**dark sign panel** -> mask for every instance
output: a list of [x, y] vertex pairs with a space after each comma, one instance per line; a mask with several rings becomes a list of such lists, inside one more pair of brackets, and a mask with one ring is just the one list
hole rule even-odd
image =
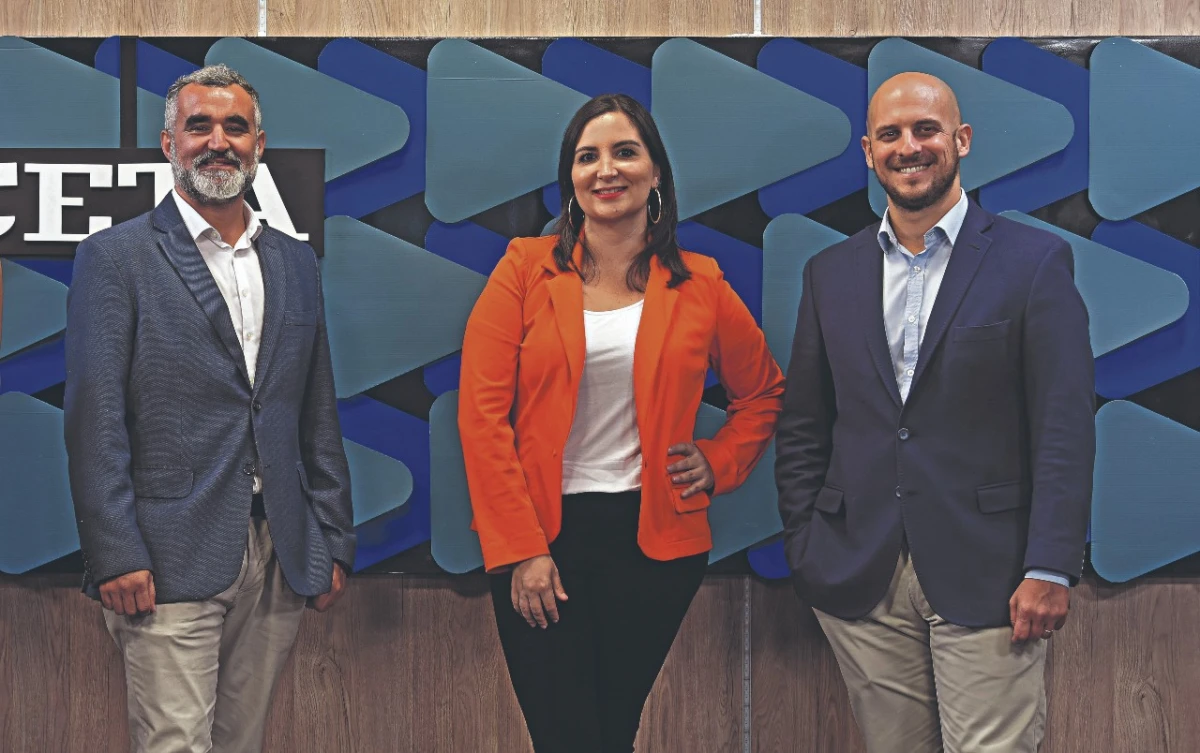
[[[4, 149], [0, 151], [0, 256], [72, 256], [78, 243], [88, 235], [151, 210], [173, 187], [171, 167], [158, 149]], [[267, 225], [312, 244], [318, 255], [323, 254], [324, 182], [324, 151], [307, 149], [267, 149], [259, 166], [254, 189], [248, 197]]]

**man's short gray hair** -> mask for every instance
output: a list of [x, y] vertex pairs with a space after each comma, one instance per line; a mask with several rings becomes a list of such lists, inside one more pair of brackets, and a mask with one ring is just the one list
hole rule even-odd
[[224, 64], [218, 64], [205, 67], [177, 79], [167, 91], [164, 121], [164, 128], [172, 137], [178, 113], [178, 94], [188, 84], [195, 84], [203, 86], [224, 88], [236, 85], [241, 87], [250, 95], [254, 110], [254, 123], [256, 130], [261, 130], [262, 118], [258, 93], [241, 74]]

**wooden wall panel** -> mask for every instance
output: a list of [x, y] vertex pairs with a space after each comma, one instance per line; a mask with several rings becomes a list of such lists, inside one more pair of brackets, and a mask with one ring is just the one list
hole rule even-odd
[[1136, 36], [1200, 34], [1200, 4], [1195, 0], [968, 0], [952, 4], [933, 0], [892, 0], [882, 3], [861, 3], [854, 0], [762, 0], [762, 32], [770, 36], [1090, 36], [1125, 35]]
[[80, 36], [105, 37], [113, 35], [176, 36], [254, 36], [258, 30], [258, 0], [79, 0], [0, 0], [0, 34], [24, 36]]
[[[267, 27], [271, 36], [710, 36], [754, 33], [754, 0], [562, 0], [556, 3], [525, 0], [268, 0]], [[929, 0], [893, 0], [883, 3], [863, 3], [858, 0], [761, 0], [761, 32], [770, 36], [1074, 36], [1200, 34], [1200, 3], [1195, 0], [965, 0], [956, 4]], [[0, 5], [0, 33], [30, 36], [107, 36], [111, 35], [252, 36], [258, 32], [258, 0], [100, 0], [4, 0]]]
[[[329, 614], [306, 613], [296, 647], [282, 675], [269, 722], [265, 750], [293, 753], [531, 753], [532, 749], [505, 668], [483, 577], [375, 577], [354, 577], [345, 599]], [[119, 656], [103, 626], [99, 607], [79, 594], [74, 577], [0, 578], [0, 751], [78, 751], [118, 753], [128, 750], [123, 677]], [[701, 587], [647, 707], [636, 753], [685, 753], [740, 750], [743, 576], [714, 576]]]
[[685, 35], [718, 36], [753, 33], [753, 0], [565, 0], [555, 3], [533, 0], [302, 0], [268, 0], [268, 31], [269, 35], [352, 36], [460, 36], [483, 37], [512, 36], [662, 36]]
[[[1194, 700], [1200, 693], [1200, 584], [1194, 579], [1152, 579], [1132, 585], [1113, 586], [1087, 581], [1073, 591], [1072, 612], [1066, 627], [1052, 639], [1048, 670], [1049, 717], [1042, 753], [1093, 753], [1100, 751], [1148, 753], [1182, 753], [1200, 749], [1200, 716], [1194, 712]], [[758, 753], [859, 753], [864, 749], [851, 723], [848, 700], [832, 654], [814, 618], [785, 584], [755, 582], [752, 599], [753, 713], [754, 750]]]

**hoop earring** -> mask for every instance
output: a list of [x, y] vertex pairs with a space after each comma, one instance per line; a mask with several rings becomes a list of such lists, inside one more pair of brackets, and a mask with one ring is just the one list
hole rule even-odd
[[566, 217], [569, 226], [577, 233], [578, 231], [573, 220], [572, 215], [574, 196], [569, 197]]
[[650, 202], [647, 202], [647, 212], [648, 220], [651, 225], [657, 224], [662, 218], [663, 206], [661, 194], [657, 186], [653, 188], [654, 195], [656, 195], [659, 206], [659, 210], [656, 217], [651, 215]]

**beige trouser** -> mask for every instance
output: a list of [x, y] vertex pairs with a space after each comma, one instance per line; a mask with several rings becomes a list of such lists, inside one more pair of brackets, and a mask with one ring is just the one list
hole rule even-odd
[[949, 623], [932, 610], [915, 575], [907, 550], [902, 553], [887, 595], [865, 618], [847, 621], [813, 610], [832, 646], [849, 692], [854, 715], [870, 753], [1035, 753], [1043, 737], [1046, 706], [1044, 675], [1046, 641], [1011, 644], [1012, 628], [967, 628]]
[[131, 742], [135, 753], [257, 753], [261, 747], [274, 685], [291, 649], [299, 627], [306, 600], [288, 588], [276, 557], [265, 519], [251, 519], [247, 549], [239, 576], [227, 590], [206, 601], [160, 604], [150, 616], [125, 617], [104, 609], [105, 623], [124, 657]]

